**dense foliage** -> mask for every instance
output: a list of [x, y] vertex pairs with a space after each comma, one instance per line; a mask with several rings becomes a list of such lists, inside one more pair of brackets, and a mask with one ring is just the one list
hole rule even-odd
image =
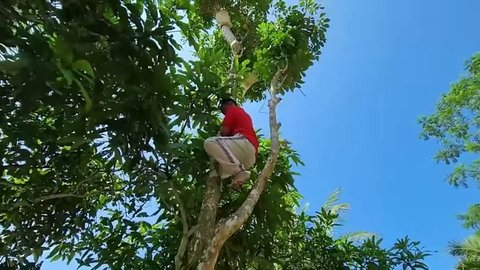
[[[455, 186], [467, 187], [469, 182], [472, 181], [478, 184], [480, 180], [480, 160], [477, 155], [480, 151], [480, 54], [476, 53], [467, 64], [467, 74], [457, 82], [452, 85], [450, 91], [442, 96], [435, 113], [420, 120], [423, 127], [423, 137], [427, 139], [432, 138], [440, 141], [442, 148], [435, 157], [437, 161], [456, 165], [453, 171], [448, 177], [449, 183]], [[469, 208], [467, 213], [459, 216], [466, 228], [472, 229], [476, 232], [468, 239], [461, 243], [455, 242], [451, 244], [451, 253], [459, 257], [461, 261], [456, 269], [480, 269], [480, 204], [474, 204]]]

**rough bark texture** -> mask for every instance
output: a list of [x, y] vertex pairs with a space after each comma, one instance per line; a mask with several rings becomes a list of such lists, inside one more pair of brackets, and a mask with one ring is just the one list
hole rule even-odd
[[[215, 228], [216, 218], [216, 214], [221, 194], [220, 185], [221, 182], [219, 177], [208, 177], [206, 184], [206, 189], [203, 200], [202, 205], [197, 224], [198, 228], [195, 232], [193, 237], [190, 241], [189, 246], [189, 255], [187, 269], [190, 269], [198, 263], [208, 242], [213, 236]], [[210, 170], [215, 170], [215, 162], [211, 161], [212, 166]]]

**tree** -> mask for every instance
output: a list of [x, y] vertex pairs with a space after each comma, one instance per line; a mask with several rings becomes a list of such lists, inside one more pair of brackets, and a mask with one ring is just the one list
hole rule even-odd
[[[294, 210], [300, 197], [293, 184], [292, 165], [302, 163], [287, 141], [279, 139], [279, 124], [276, 119], [276, 107], [285, 93], [299, 88], [306, 71], [319, 56], [324, 43], [328, 20], [320, 5], [311, 0], [301, 0], [298, 5], [287, 6], [284, 1], [222, 0], [187, 1], [53, 0], [7, 0], [0, 3], [0, 88], [0, 143], [2, 151], [0, 193], [2, 203], [0, 214], [0, 263], [23, 266], [34, 265], [45, 252], [51, 260], [76, 260], [81, 266], [117, 269], [213, 269], [252, 268], [262, 260], [274, 260], [279, 252], [274, 252], [279, 230], [288, 231], [298, 218]], [[232, 193], [217, 179], [208, 177], [209, 159], [202, 147], [204, 139], [217, 133], [219, 121], [216, 103], [225, 95], [235, 96], [240, 102], [269, 100], [270, 138], [262, 138], [254, 178], [241, 193]], [[191, 57], [179, 57], [186, 50], [194, 51]]]
[[[288, 159], [299, 157], [285, 144], [281, 154], [275, 110], [281, 95], [299, 86], [307, 68], [317, 59], [324, 43], [328, 20], [314, 1], [302, 1], [298, 6], [288, 7], [281, 0], [274, 5], [269, 1], [162, 1], [159, 6], [153, 1], [10, 1], [2, 2], [1, 79], [1, 143], [3, 151], [1, 193], [2, 254], [24, 261], [32, 254], [36, 260], [45, 250], [52, 249], [51, 258], [71, 260], [80, 252], [79, 263], [105, 265], [115, 268], [130, 265], [159, 265], [158, 253], [176, 254], [176, 268], [213, 268], [223, 245], [250, 217], [269, 179], [280, 178], [262, 200], [279, 203], [265, 210], [255, 226], [265, 226], [264, 222], [274, 219], [291, 207], [281, 199], [294, 188]], [[202, 141], [217, 130], [216, 103], [219, 97], [229, 93], [241, 101], [265, 99], [267, 91], [270, 95], [271, 140], [264, 140], [257, 168], [260, 176], [251, 192], [226, 196], [220, 205], [220, 184], [218, 179], [204, 179], [208, 168], [208, 159], [202, 148]], [[181, 47], [171, 34], [177, 30], [195, 52], [195, 60], [187, 61], [177, 55]], [[221, 11], [233, 19], [219, 29], [212, 20]], [[221, 36], [232, 39], [232, 28], [241, 38], [242, 46], [227, 44]], [[256, 76], [258, 82], [249, 89], [239, 83]], [[154, 214], [143, 211], [143, 206], [150, 202], [156, 204]], [[287, 165], [271, 173], [280, 159]], [[266, 20], [269, 12], [275, 15], [276, 21]], [[163, 232], [170, 232], [167, 238], [157, 237]]]
[[[335, 239], [334, 234], [335, 228], [341, 224], [340, 215], [349, 208], [347, 204], [337, 204], [339, 191], [333, 193], [318, 213], [314, 216], [308, 215], [303, 211], [294, 218], [291, 227], [278, 231], [274, 241], [274, 260], [265, 262], [262, 266], [254, 269], [297, 269], [301, 270], [360, 269], [404, 269], [429, 269], [423, 261], [431, 253], [420, 247], [420, 242], [412, 241], [407, 237], [400, 239], [389, 249], [381, 247], [382, 239], [369, 233], [360, 233], [348, 234]], [[276, 267], [267, 267], [269, 263]]]
[[452, 255], [462, 258], [455, 269], [462, 270], [473, 270], [480, 269], [480, 238], [478, 230], [474, 235], [471, 236], [467, 239], [462, 242], [455, 242], [451, 243], [450, 247], [450, 251]]
[[[468, 181], [480, 182], [480, 160], [477, 156], [480, 150], [480, 54], [476, 53], [466, 65], [467, 75], [452, 85], [450, 91], [442, 96], [434, 114], [419, 119], [423, 129], [422, 135], [424, 139], [432, 138], [440, 141], [443, 147], [436, 155], [435, 159], [440, 162], [457, 164], [453, 171], [448, 177], [449, 183], [457, 187], [459, 186], [468, 187]], [[457, 269], [478, 269], [480, 265], [480, 245], [478, 245], [478, 239], [480, 220], [480, 208], [479, 204], [472, 205], [467, 213], [458, 217], [464, 222], [465, 227], [476, 230], [475, 235], [461, 243], [451, 243], [451, 253], [461, 259]]]

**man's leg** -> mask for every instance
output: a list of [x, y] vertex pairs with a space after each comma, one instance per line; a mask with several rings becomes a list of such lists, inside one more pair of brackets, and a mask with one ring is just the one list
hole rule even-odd
[[220, 173], [219, 173], [221, 168], [220, 167], [219, 163], [212, 157], [210, 157], [210, 162], [209, 175], [210, 179], [212, 177], [220, 177]]
[[249, 173], [246, 170], [253, 166], [255, 159], [255, 150], [248, 140], [247, 140], [242, 136], [234, 136], [230, 137], [212, 137], [207, 139], [204, 144], [204, 147], [208, 154], [218, 162], [219, 166], [219, 173], [221, 178], [224, 179], [231, 176], [235, 176], [233, 181], [240, 185], [249, 177]]

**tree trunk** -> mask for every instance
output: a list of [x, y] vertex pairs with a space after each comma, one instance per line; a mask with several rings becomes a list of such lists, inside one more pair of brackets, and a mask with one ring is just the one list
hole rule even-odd
[[216, 220], [216, 213], [217, 211], [221, 193], [220, 188], [221, 181], [219, 177], [208, 177], [206, 184], [206, 189], [202, 204], [202, 206], [198, 220], [197, 228], [192, 238], [189, 243], [188, 253], [188, 263], [186, 269], [190, 269], [197, 264], [209, 239], [213, 238]]

